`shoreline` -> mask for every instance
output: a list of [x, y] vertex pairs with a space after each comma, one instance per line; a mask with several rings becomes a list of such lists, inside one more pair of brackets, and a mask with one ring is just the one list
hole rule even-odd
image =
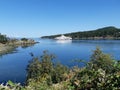
[[5, 44], [0, 43], [0, 56], [5, 54], [12, 53], [14, 51], [15, 51], [16, 48], [20, 46], [29, 46], [30, 44], [30, 46], [35, 44], [39, 42], [31, 41], [24, 41], [19, 40], [12, 42], [8, 42]]
[[0, 42], [0, 55], [8, 54], [9, 53], [13, 52], [16, 48], [12, 46], [4, 44], [1, 44]]

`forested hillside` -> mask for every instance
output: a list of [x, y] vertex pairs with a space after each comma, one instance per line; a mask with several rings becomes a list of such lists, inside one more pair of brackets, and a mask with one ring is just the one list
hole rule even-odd
[[[120, 29], [117, 28], [112, 26], [108, 26], [110, 27], [106, 27], [95, 30], [84, 31], [80, 32], [76, 32], [64, 34], [65, 36], [69, 36], [73, 38], [71, 39], [120, 39]], [[56, 37], [62, 35], [60, 34], [56, 35], [46, 36], [41, 37], [44, 38], [48, 38], [52, 39]]]

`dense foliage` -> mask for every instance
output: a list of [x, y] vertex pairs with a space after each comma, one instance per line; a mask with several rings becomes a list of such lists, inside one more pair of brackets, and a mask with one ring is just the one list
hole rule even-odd
[[45, 50], [43, 56], [40, 57], [42, 58], [38, 58], [34, 57], [33, 53], [32, 55], [33, 57], [32, 62], [31, 60], [27, 68], [27, 73], [28, 71], [27, 78], [27, 84], [28, 86], [31, 82], [31, 80], [39, 83], [46, 83], [48, 85], [52, 85], [54, 83], [58, 83], [65, 80], [66, 78], [65, 79], [65, 74], [69, 73], [68, 72], [68, 68], [65, 66], [64, 66], [61, 64], [59, 63], [55, 64], [51, 61], [56, 57], [54, 55], [50, 54], [46, 51]]
[[28, 41], [28, 39], [26, 38], [21, 38], [21, 41]]
[[0, 43], [6, 43], [8, 41], [8, 37], [7, 39], [6, 35], [4, 35], [0, 34]]
[[[65, 34], [63, 35], [68, 36], [72, 37], [72, 39], [120, 39], [120, 29], [116, 28], [112, 26], [108, 27], [102, 28], [95, 30], [85, 31], [81, 32], [77, 32]], [[60, 33], [59, 35], [45, 36], [41, 37], [44, 38], [54, 38], [60, 36]]]
[[[0, 89], [5, 90], [120, 90], [120, 62], [116, 60], [115, 60], [109, 55], [104, 53], [98, 48], [96, 48], [96, 49], [93, 53], [89, 62], [85, 62], [85, 66], [81, 68], [80, 68], [76, 66], [70, 69], [69, 69], [65, 66], [59, 63], [53, 63], [53, 61], [55, 58], [55, 56], [45, 51], [44, 51], [43, 55], [39, 58], [40, 57], [35, 57], [31, 52], [32, 59], [29, 63], [27, 67], [27, 74], [26, 85], [24, 86], [19, 85], [21, 84], [12, 83], [10, 80], [5, 86], [1, 84], [0, 87]], [[81, 59], [80, 61], [82, 61]]]
[[91, 55], [91, 59], [86, 66], [79, 71], [78, 72], [77, 71], [75, 75], [71, 80], [72, 85], [76, 87], [74, 88], [77, 90], [116, 90], [120, 89], [120, 85], [119, 87], [120, 81], [120, 62], [118, 61], [113, 60], [110, 56], [111, 55], [105, 54], [98, 48], [94, 51], [94, 52], [92, 56]]

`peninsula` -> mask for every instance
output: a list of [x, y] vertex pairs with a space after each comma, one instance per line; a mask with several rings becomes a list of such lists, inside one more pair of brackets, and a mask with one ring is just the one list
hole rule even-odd
[[5, 35], [0, 34], [0, 55], [6, 54], [11, 52], [15, 50], [17, 48], [15, 47], [21, 46], [32, 45], [36, 43], [38, 42], [36, 42], [32, 39], [23, 38], [19, 39], [13, 38], [15, 39], [11, 38], [10, 38]]

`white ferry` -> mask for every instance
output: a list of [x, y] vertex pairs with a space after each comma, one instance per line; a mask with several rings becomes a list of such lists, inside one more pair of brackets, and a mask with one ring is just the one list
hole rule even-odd
[[72, 38], [70, 37], [66, 37], [68, 36], [61, 35], [61, 36], [54, 38], [57, 40], [72, 40]]

